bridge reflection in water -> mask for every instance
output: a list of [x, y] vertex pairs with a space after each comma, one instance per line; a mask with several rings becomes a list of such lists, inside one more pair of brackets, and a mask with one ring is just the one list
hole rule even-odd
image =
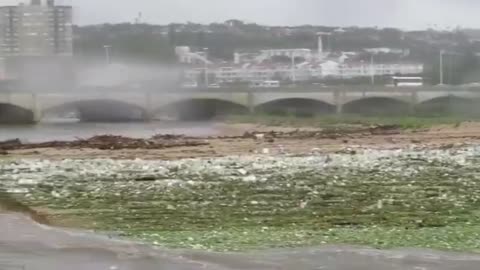
[[122, 121], [146, 121], [159, 117], [169, 117], [192, 120], [197, 119], [203, 120], [221, 115], [258, 112], [267, 113], [288, 114], [292, 113], [302, 116], [339, 113], [381, 115], [389, 114], [428, 113], [445, 113], [480, 114], [477, 103], [480, 99], [480, 88], [449, 87], [396, 88], [392, 87], [344, 87], [304, 88], [300, 89], [292, 88], [258, 89], [238, 88], [212, 89], [182, 89], [155, 91], [149, 91], [126, 89], [80, 90], [50, 93], [36, 93], [17, 91], [0, 92], [0, 122], [39, 122], [45, 114], [73, 112], [85, 121], [117, 122]]

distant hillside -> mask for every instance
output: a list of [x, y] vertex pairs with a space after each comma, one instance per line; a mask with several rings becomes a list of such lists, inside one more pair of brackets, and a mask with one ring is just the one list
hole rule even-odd
[[333, 51], [356, 51], [368, 48], [384, 47], [406, 49], [411, 52], [407, 59], [426, 63], [426, 76], [433, 82], [438, 81], [439, 67], [439, 50], [446, 50], [451, 54], [445, 56], [445, 65], [446, 83], [463, 83], [465, 74], [472, 74], [478, 67], [478, 62], [475, 53], [480, 52], [480, 30], [473, 30], [442, 32], [432, 30], [407, 32], [391, 28], [384, 29], [351, 27], [343, 28], [305, 25], [296, 27], [278, 26], [273, 27], [247, 23], [236, 20], [231, 20], [224, 23], [219, 23], [204, 25], [194, 23], [163, 25], [131, 24], [102, 25], [75, 27], [75, 54], [84, 59], [103, 57], [105, 53], [103, 45], [112, 45], [113, 59], [127, 59], [131, 61], [139, 61], [169, 63], [175, 62], [174, 46], [189, 46], [196, 49], [208, 48], [210, 57], [227, 60], [232, 60], [234, 51], [256, 50], [268, 48], [317, 48], [316, 32], [327, 32], [332, 33], [329, 44], [329, 49]]

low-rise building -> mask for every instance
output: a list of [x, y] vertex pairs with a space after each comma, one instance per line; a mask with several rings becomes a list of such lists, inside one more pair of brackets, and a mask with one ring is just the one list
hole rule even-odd
[[184, 74], [185, 81], [197, 81], [208, 72], [208, 77], [213, 77], [215, 82], [222, 83], [248, 82], [274, 80], [283, 81], [305, 81], [329, 78], [350, 79], [359, 77], [380, 76], [407, 75], [418, 75], [423, 73], [424, 69], [423, 64], [413, 63], [378, 64], [354, 63], [340, 63], [332, 61], [328, 61], [323, 63], [317, 63], [311, 64], [306, 62], [293, 68], [285, 65], [238, 65], [215, 67], [210, 65], [207, 69], [200, 67], [187, 69]]
[[[224, 62], [216, 64], [207, 59], [207, 55], [192, 54], [187, 47], [180, 47], [176, 49], [178, 55], [188, 57], [186, 63], [191, 63], [191, 68], [185, 72], [185, 80], [190, 81], [198, 81], [208, 73], [208, 78], [213, 78], [216, 83], [254, 82], [269, 81], [289, 81], [294, 82], [301, 81], [320, 80], [328, 78], [349, 79], [360, 77], [404, 75], [418, 75], [423, 73], [425, 67], [420, 63], [395, 62], [391, 63], [385, 62], [374, 63], [370, 55], [363, 52], [327, 52], [320, 57], [309, 49], [279, 49], [263, 50], [256, 54], [235, 52], [233, 64]], [[284, 59], [275, 59], [276, 55], [290, 58], [292, 61]], [[192, 62], [194, 58], [202, 61], [198, 63]], [[388, 49], [380, 48], [380, 52], [384, 53]], [[303, 58], [300, 62], [297, 57]], [[364, 60], [370, 57], [371, 61]]]
[[417, 74], [422, 74], [424, 70], [424, 65], [416, 63], [392, 63], [384, 64], [382, 63], [376, 64], [356, 63], [350, 64], [352, 63], [339, 65], [338, 74], [329, 74], [333, 76], [345, 78], [350, 78], [370, 76], [380, 76], [402, 74], [400, 75]]
[[277, 49], [261, 50], [260, 53], [262, 55], [266, 58], [272, 58], [276, 56], [297, 57], [301, 57], [305, 59], [309, 59], [313, 57], [313, 55], [312, 50], [308, 49], [300, 48], [296, 48], [298, 49]]

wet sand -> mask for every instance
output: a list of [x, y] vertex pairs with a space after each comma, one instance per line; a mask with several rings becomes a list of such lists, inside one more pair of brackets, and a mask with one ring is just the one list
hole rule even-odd
[[243, 253], [229, 253], [225, 254], [189, 251], [167, 251], [153, 248], [135, 243], [112, 239], [87, 232], [53, 228], [37, 224], [27, 217], [22, 215], [9, 213], [1, 213], [0, 218], [0, 268], [7, 269], [50, 270], [55, 269], [88, 269], [93, 270], [102, 269], [137, 270], [160, 269], [185, 270], [190, 269], [217, 269], [221, 270], [240, 269], [307, 269], [363, 270], [381, 270], [385, 269], [402, 270], [448, 270], [452, 269], [463, 270], [477, 270], [480, 262], [480, 256], [467, 254], [447, 253], [424, 250], [401, 250], [383, 251], [359, 247], [333, 246], [315, 248]]
[[394, 134], [352, 134], [346, 133], [333, 136], [329, 138], [288, 136], [269, 140], [258, 140], [242, 136], [247, 132], [267, 133], [272, 131], [277, 132], [293, 132], [297, 130], [313, 133], [324, 132], [320, 129], [308, 128], [298, 129], [294, 128], [270, 127], [248, 124], [226, 125], [219, 125], [215, 127], [225, 136], [219, 137], [194, 137], [193, 139], [207, 144], [193, 147], [174, 147], [166, 149], [134, 149], [106, 150], [79, 148], [44, 148], [8, 151], [8, 155], [2, 157], [11, 159], [22, 158], [49, 159], [53, 160], [64, 159], [86, 159], [97, 158], [120, 159], [171, 160], [190, 158], [203, 158], [246, 155], [267, 153], [272, 155], [281, 154], [308, 155], [312, 153], [332, 153], [353, 148], [388, 149], [396, 149], [408, 147], [421, 148], [450, 148], [480, 143], [480, 123], [464, 123], [459, 126], [448, 125], [436, 126], [432, 128], [419, 130], [399, 130]]

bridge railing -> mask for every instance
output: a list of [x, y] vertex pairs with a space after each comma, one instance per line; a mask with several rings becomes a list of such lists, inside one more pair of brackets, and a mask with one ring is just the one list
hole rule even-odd
[[234, 87], [222, 88], [160, 88], [156, 89], [148, 88], [109, 87], [86, 87], [67, 89], [62, 91], [56, 90], [46, 90], [32, 91], [16, 88], [14, 84], [0, 84], [0, 93], [10, 93], [53, 94], [74, 94], [115, 93], [203, 93], [264, 93], [287, 92], [291, 93], [300, 92], [306, 93], [321, 92], [423, 92], [467, 91], [472, 92], [480, 92], [480, 87], [466, 86], [435, 86], [413, 87], [399, 87], [371, 86], [366, 85], [352, 86], [315, 86], [293, 87], [265, 88]]

